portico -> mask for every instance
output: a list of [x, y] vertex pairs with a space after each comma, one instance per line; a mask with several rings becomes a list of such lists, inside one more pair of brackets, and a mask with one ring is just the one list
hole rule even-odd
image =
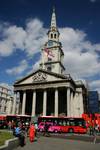
[[[51, 115], [58, 116], [62, 114], [69, 115], [70, 115], [71, 108], [68, 107], [71, 107], [70, 103], [71, 95], [72, 91], [74, 95], [74, 86], [70, 85], [74, 82], [70, 83], [70, 77], [68, 80], [68, 77], [62, 77], [66, 79], [63, 80], [61, 79], [57, 81], [57, 78], [55, 83], [55, 81], [48, 82], [44, 81], [36, 81], [30, 84], [24, 84], [16, 83], [15, 86], [15, 93], [19, 92], [20, 96], [20, 98], [21, 108], [19, 109], [20, 111], [19, 113], [23, 115], [26, 114], [28, 114], [34, 116], [38, 115], [42, 115], [46, 116], [47, 115]], [[38, 70], [33, 76], [37, 74], [39, 74], [47, 73], [47, 72], [42, 70]], [[55, 73], [51, 73], [53, 75], [56, 77]], [[49, 77], [48, 74], [50, 75], [50, 73], [47, 74], [47, 78]], [[30, 109], [26, 108], [29, 107]], [[22, 82], [24, 81], [19, 81]]]

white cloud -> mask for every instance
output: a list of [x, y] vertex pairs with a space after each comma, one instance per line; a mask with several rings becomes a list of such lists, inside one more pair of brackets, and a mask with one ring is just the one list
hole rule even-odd
[[[24, 40], [26, 37], [26, 33], [23, 29], [23, 28], [15, 26], [6, 26], [8, 27], [4, 27], [3, 32], [1, 36], [3, 37], [1, 41], [0, 42], [0, 55], [3, 56], [8, 56], [12, 54], [16, 49], [20, 49], [23, 50], [24, 48]], [[3, 26], [2, 27], [3, 29]]]
[[28, 64], [26, 60], [22, 60], [19, 65], [19, 66], [11, 68], [12, 69], [7, 69], [6, 72], [11, 75], [17, 75], [21, 74], [28, 68]]
[[[76, 30], [72, 28], [65, 27], [59, 29], [60, 33], [60, 41], [62, 42], [64, 54], [65, 54], [64, 59], [64, 64], [66, 68], [66, 73], [70, 73], [72, 77], [76, 80], [81, 78], [83, 79], [88, 77], [89, 78], [96, 75], [100, 74], [99, 72], [100, 68], [100, 61], [98, 61], [99, 56], [96, 52], [96, 51], [100, 51], [100, 43], [93, 44], [91, 41], [87, 40], [87, 35], [84, 31], [78, 30]], [[43, 27], [43, 23], [40, 20], [36, 19], [31, 19], [26, 22], [26, 24], [25, 28], [16, 26], [17, 25], [1, 24], [0, 27], [0, 40], [0, 56], [5, 57], [6, 57], [12, 54], [18, 49], [22, 51], [26, 52], [27, 56], [33, 56], [33, 55], [41, 50], [41, 48], [47, 39], [47, 34], [46, 36], [47, 31], [48, 30]], [[19, 64], [19, 66], [9, 69], [6, 70], [7, 73], [11, 75], [16, 75], [20, 74], [28, 68], [28, 64], [24, 59], [24, 64], [23, 61]], [[38, 68], [38, 63], [40, 62], [36, 62], [33, 68]]]
[[[71, 75], [75, 80], [88, 78], [91, 79], [91, 77], [95, 76], [100, 74], [100, 61], [98, 61], [99, 56], [100, 57], [96, 52], [96, 51], [100, 51], [100, 43], [94, 44], [91, 41], [87, 40], [87, 34], [85, 32], [73, 29], [74, 28], [70, 28], [64, 27], [66, 28], [61, 28], [60, 31], [61, 35], [60, 36], [60, 41], [62, 42], [64, 54], [65, 54], [64, 59], [64, 63], [66, 70], [66, 72], [71, 74]], [[97, 81], [93, 80], [93, 81], [89, 83], [91, 88], [100, 92], [100, 85]], [[95, 82], [96, 82], [95, 86], [94, 86], [90, 83]]]
[[44, 42], [46, 37], [45, 30], [43, 27], [43, 23], [37, 19], [33, 19], [35, 20], [29, 20], [31, 21], [27, 23], [26, 28], [27, 38], [25, 40], [25, 46], [26, 50], [29, 55], [32, 55], [37, 52], [40, 51], [41, 47], [42, 46]]
[[90, 82], [90, 88], [91, 86], [90, 90], [93, 89], [97, 90], [97, 92], [98, 90], [100, 94], [100, 80], [95, 80]]
[[92, 44], [90, 41], [86, 40], [86, 33], [83, 32], [78, 30], [75, 30], [71, 28], [62, 28], [61, 30], [60, 28], [61, 38], [61, 39], [65, 56], [64, 58], [64, 62], [66, 69], [66, 71], [72, 75], [73, 77], [77, 79], [80, 78], [90, 77], [95, 75], [99, 73], [100, 63], [99, 61], [98, 63], [98, 56], [95, 50], [99, 50], [100, 48], [100, 44]]
[[35, 63], [32, 67], [34, 71], [38, 69], [39, 67], [40, 61], [39, 61]]
[[5, 57], [11, 55], [16, 49], [25, 50], [28, 55], [32, 55], [38, 51], [40, 50], [40, 48], [44, 41], [46, 36], [45, 31], [45, 29], [43, 27], [43, 23], [37, 19], [33, 19], [29, 20], [26, 24], [26, 28], [25, 29], [21, 27], [17, 27], [16, 25], [10, 25], [6, 24], [8, 25], [2, 24], [0, 27], [0, 31], [2, 31], [0, 36], [2, 37], [2, 40], [0, 40], [0, 56], [1, 56]]
[[86, 77], [92, 76], [98, 74], [99, 72], [100, 65], [97, 61], [95, 57], [96, 56], [91, 55], [93, 54], [88, 53], [82, 54], [80, 56], [80, 54], [76, 52], [77, 53], [69, 52], [64, 55], [66, 55], [65, 57], [65, 61], [66, 71], [70, 73], [73, 77], [77, 79], [81, 77], [81, 78]]

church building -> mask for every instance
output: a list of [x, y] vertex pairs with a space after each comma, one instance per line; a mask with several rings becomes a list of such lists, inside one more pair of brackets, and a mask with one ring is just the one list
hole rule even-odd
[[59, 39], [60, 34], [56, 24], [56, 17], [55, 10], [53, 9], [50, 28], [47, 34], [48, 38], [47, 42], [46, 42], [41, 50], [41, 61], [39, 67], [39, 69], [26, 76], [19, 80], [14, 83], [14, 93], [15, 91], [13, 110], [13, 114], [15, 114], [16, 98], [16, 94], [19, 93], [20, 97], [19, 114], [23, 114], [21, 115], [27, 114], [33, 116], [33, 117], [42, 115], [44, 116], [48, 116], [52, 115], [53, 116], [57, 116], [80, 117], [82, 114], [87, 112], [87, 91], [82, 81], [74, 81], [71, 76], [70, 74], [65, 74], [65, 68], [63, 62], [64, 54], [64, 50], [62, 49], [62, 45]]

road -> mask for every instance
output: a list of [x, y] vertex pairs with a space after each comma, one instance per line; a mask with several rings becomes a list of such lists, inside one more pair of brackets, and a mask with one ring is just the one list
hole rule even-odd
[[[94, 144], [93, 141], [89, 140], [91, 141], [87, 140], [83, 140], [86, 138], [79, 138], [79, 135], [77, 139], [76, 140], [74, 136], [74, 139], [72, 135], [72, 139], [70, 136], [65, 136], [65, 137], [64, 139], [64, 134], [62, 137], [58, 137], [54, 136], [46, 137], [41, 136], [36, 140], [38, 141], [35, 141], [32, 143], [29, 142], [29, 139], [26, 140], [26, 145], [24, 147], [20, 147], [20, 146], [17, 148], [13, 150], [90, 150], [88, 149], [93, 150], [100, 150], [100, 144], [98, 143]], [[67, 138], [70, 137], [69, 139]]]

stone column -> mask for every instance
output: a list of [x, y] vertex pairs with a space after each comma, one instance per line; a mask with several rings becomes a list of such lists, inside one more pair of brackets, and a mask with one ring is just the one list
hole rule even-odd
[[74, 117], [79, 117], [79, 97], [77, 92], [75, 92], [74, 99], [74, 105], [73, 103], [74, 107]]
[[2, 99], [1, 104], [1, 112], [3, 112], [4, 114], [5, 110], [5, 99]]
[[20, 97], [20, 92], [18, 92], [18, 98], [17, 99], [18, 103], [17, 110], [17, 114], [20, 114], [20, 99], [21, 95]]
[[12, 107], [11, 109], [12, 103], [12, 102], [11, 98], [10, 98], [7, 104], [8, 106], [7, 114], [11, 114], [11, 111]]
[[22, 114], [22, 104], [21, 100], [22, 96], [22, 91], [20, 91], [19, 94], [19, 107], [18, 114]]
[[58, 117], [58, 89], [55, 89], [55, 117]]
[[79, 117], [82, 117], [82, 115], [84, 112], [83, 100], [83, 96], [81, 91], [79, 94], [79, 100], [80, 108]]
[[70, 112], [71, 114], [70, 110], [70, 106], [71, 108], [70, 103], [70, 88], [67, 88], [67, 117], [70, 117]]
[[35, 116], [36, 104], [36, 91], [33, 91], [33, 96], [32, 109], [32, 116]]
[[71, 114], [70, 114], [72, 118], [74, 115], [74, 103], [73, 96], [73, 92], [71, 92], [71, 104], [70, 102], [71, 110]]
[[16, 112], [16, 93], [14, 93], [14, 96], [12, 109], [12, 114], [15, 114]]
[[25, 115], [25, 111], [26, 103], [26, 91], [23, 92], [23, 96], [22, 107], [22, 115]]
[[47, 104], [47, 92], [48, 91], [44, 90], [43, 97], [43, 116], [46, 116]]

